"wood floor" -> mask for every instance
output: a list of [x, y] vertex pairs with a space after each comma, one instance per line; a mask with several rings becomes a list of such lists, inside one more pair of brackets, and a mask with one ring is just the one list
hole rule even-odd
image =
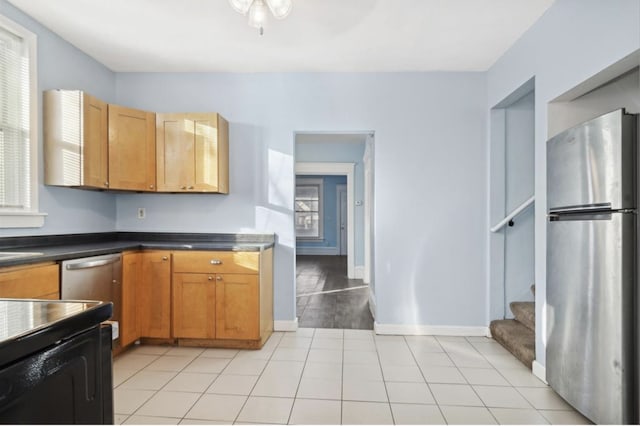
[[354, 329], [373, 330], [373, 320], [369, 308], [369, 289], [361, 279], [347, 279], [347, 256], [313, 256], [305, 255], [296, 257], [297, 314], [300, 327]]

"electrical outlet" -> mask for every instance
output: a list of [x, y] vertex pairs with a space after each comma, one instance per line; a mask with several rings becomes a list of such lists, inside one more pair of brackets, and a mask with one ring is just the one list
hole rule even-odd
[[137, 214], [137, 218], [140, 219], [145, 219], [146, 215], [146, 211], [145, 208], [138, 208]]

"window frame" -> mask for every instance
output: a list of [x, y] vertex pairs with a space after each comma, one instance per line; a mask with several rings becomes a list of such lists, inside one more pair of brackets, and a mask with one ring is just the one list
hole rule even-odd
[[[324, 217], [324, 206], [323, 202], [324, 194], [324, 180], [320, 178], [296, 178], [294, 191], [298, 186], [318, 186], [318, 236], [298, 236], [297, 229], [296, 230], [296, 240], [301, 241], [324, 241], [324, 229], [323, 225]], [[294, 225], [297, 211], [295, 208], [296, 197], [294, 193]]]
[[37, 35], [1, 14], [0, 16], [0, 27], [23, 39], [27, 46], [29, 63], [29, 144], [28, 148], [30, 161], [29, 168], [29, 178], [30, 200], [28, 209], [0, 209], [0, 229], [7, 228], [28, 228], [43, 227], [46, 214], [39, 212], [38, 197], [39, 184], [38, 179], [39, 156], [38, 149], [39, 134], [38, 123], [38, 93], [37, 72], [38, 68], [37, 61]]

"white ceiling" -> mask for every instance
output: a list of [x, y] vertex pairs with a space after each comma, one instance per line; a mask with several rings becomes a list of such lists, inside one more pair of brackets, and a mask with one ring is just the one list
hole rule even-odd
[[124, 72], [193, 72], [216, 71], [227, 72], [348, 71], [485, 71], [547, 10], [554, 0], [293, 0], [293, 12], [284, 20], [278, 21], [270, 17], [262, 37], [246, 23], [246, 18], [234, 11], [226, 0], [8, 0], [13, 4], [80, 49], [115, 71]]

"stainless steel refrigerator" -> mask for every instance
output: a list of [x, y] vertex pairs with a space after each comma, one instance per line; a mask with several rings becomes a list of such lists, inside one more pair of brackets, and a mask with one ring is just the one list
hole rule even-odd
[[636, 174], [637, 116], [616, 110], [570, 129], [547, 141], [547, 204], [549, 208], [547, 231], [547, 327], [546, 372], [548, 382], [555, 391], [585, 416], [599, 424], [637, 423], [638, 404], [636, 384], [637, 353], [635, 348], [636, 342], [636, 215], [637, 199]]

